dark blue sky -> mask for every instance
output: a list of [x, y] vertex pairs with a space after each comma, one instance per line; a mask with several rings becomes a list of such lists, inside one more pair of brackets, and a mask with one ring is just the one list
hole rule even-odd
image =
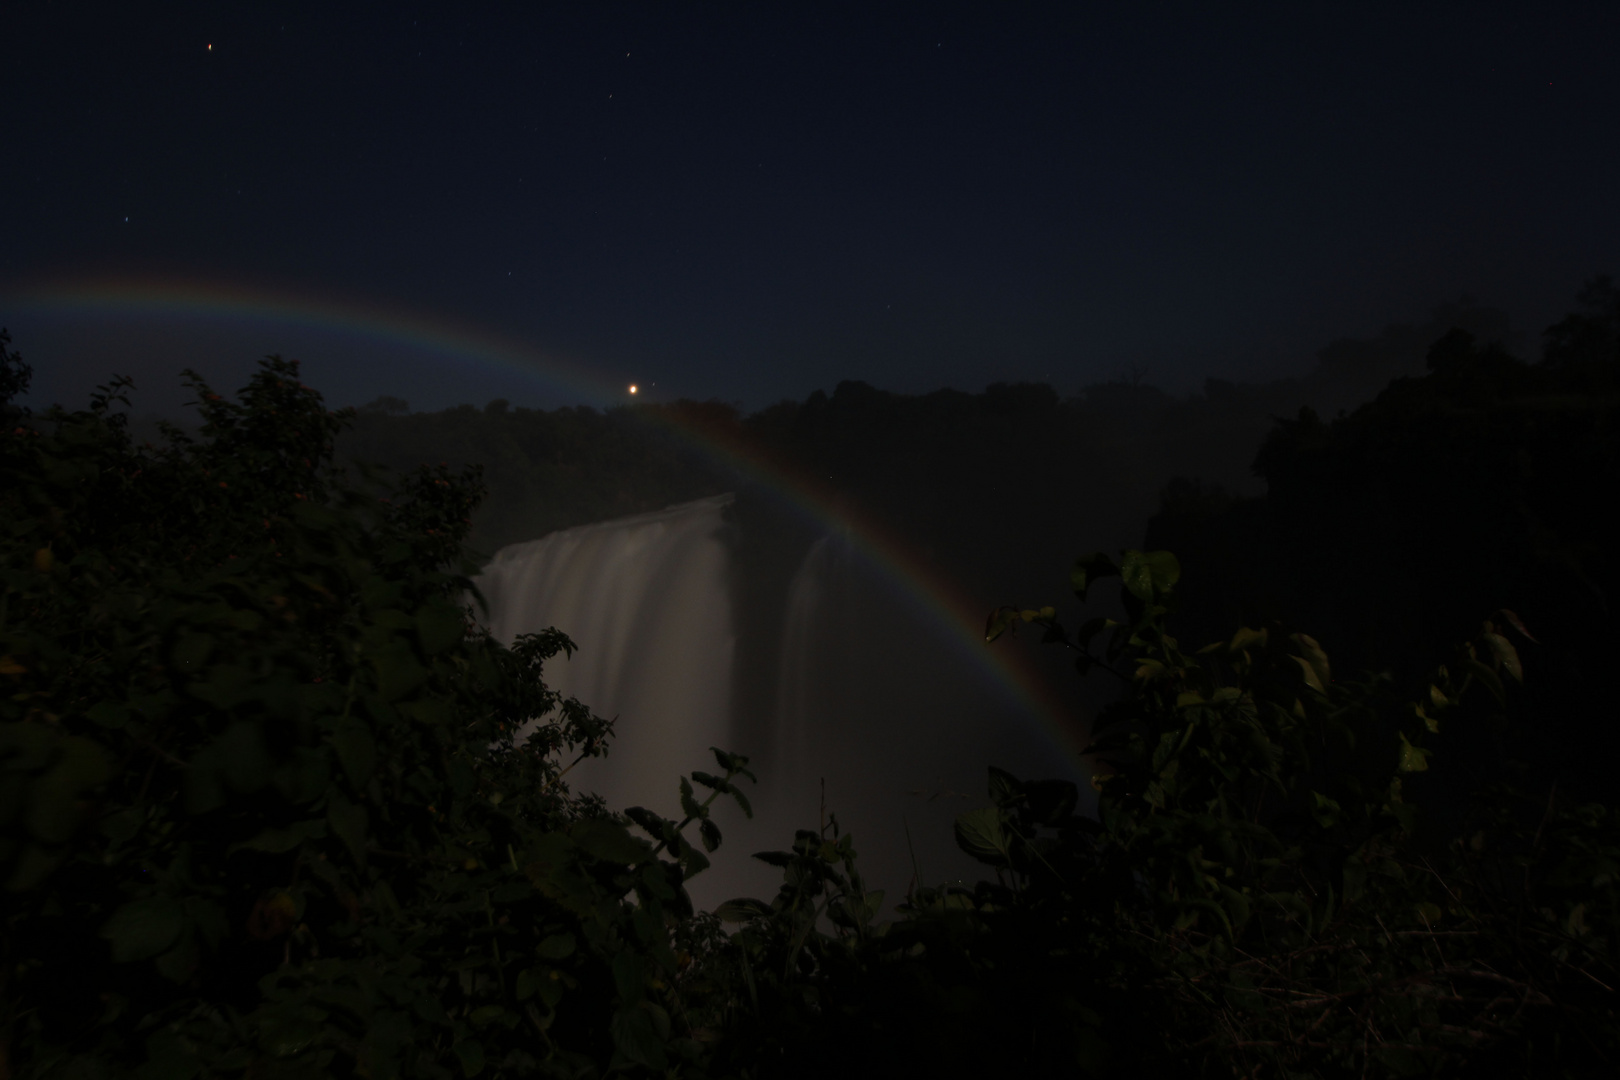
[[855, 378], [907, 393], [1016, 380], [1047, 380], [1066, 393], [1134, 368], [1168, 390], [1192, 390], [1207, 375], [1248, 378], [1302, 371], [1333, 337], [1368, 334], [1466, 293], [1506, 309], [1532, 335], [1569, 308], [1583, 278], [1620, 269], [1619, 5], [1612, 3], [1277, 4], [852, 5], [522, 4], [7, 4], [0, 84], [0, 319], [37, 372], [31, 403], [77, 403], [113, 370], [135, 374], [145, 405], [168, 408], [179, 368], [192, 365], [231, 387], [265, 351], [301, 356], [313, 383], [344, 404], [391, 392], [424, 409], [506, 395], [521, 404], [562, 405], [574, 391], [505, 368], [272, 320], [48, 309], [28, 297], [86, 280], [197, 282], [408, 312], [564, 356], [608, 381], [628, 375], [673, 394], [762, 405]]

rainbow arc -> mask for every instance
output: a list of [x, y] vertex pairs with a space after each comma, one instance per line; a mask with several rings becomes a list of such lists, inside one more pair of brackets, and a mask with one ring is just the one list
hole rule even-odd
[[[355, 300], [336, 300], [226, 283], [167, 280], [100, 278], [67, 281], [7, 296], [7, 306], [54, 317], [160, 317], [218, 321], [265, 322], [355, 336], [373, 342], [433, 353], [462, 364], [484, 365], [526, 376], [548, 391], [596, 405], [625, 400], [627, 383], [592, 370], [587, 364], [482, 330], [402, 308]], [[983, 641], [983, 613], [954, 584], [923, 561], [905, 540], [871, 517], [855, 512], [819, 480], [759, 454], [733, 431], [703, 421], [700, 409], [689, 416], [678, 409], [654, 408], [645, 412], [683, 441], [773, 494], [786, 508], [818, 528], [843, 534], [897, 592], [940, 627], [963, 660], [988, 672], [1067, 754], [1077, 753], [1082, 735], [1021, 652], [1006, 645], [990, 646]]]

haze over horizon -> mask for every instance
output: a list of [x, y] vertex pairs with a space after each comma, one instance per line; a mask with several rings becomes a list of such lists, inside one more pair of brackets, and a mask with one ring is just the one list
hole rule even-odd
[[37, 374], [27, 403], [77, 406], [114, 371], [136, 377], [136, 413], [177, 415], [185, 366], [232, 390], [267, 352], [302, 359], [307, 380], [339, 406], [395, 395], [421, 411], [505, 398], [519, 405], [612, 404], [633, 381], [662, 398], [720, 399], [752, 410], [856, 379], [901, 394], [1045, 381], [1066, 395], [1109, 379], [1138, 379], [1183, 395], [1210, 377], [1249, 382], [1306, 375], [1321, 349], [1342, 338], [1370, 339], [1465, 296], [1506, 312], [1526, 348], [1620, 248], [1620, 157], [1608, 135], [1620, 74], [1610, 62], [1620, 10], [1596, 3], [1252, 8], [1233, 14], [1189, 4], [1088, 12], [1058, 5], [729, 9], [621, 3], [545, 12], [473, 10], [439, 4], [336, 9], [295, 2], [277, 9], [173, 6], [157, 17], [116, 5], [19, 5], [9, 16], [14, 52], [0, 78], [0, 122], [12, 166], [0, 180], [0, 321]]

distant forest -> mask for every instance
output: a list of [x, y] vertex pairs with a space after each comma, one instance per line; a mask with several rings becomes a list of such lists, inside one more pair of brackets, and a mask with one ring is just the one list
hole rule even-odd
[[1505, 312], [1464, 301], [1438, 306], [1425, 324], [1394, 324], [1370, 340], [1341, 340], [1323, 349], [1306, 376], [1255, 385], [1208, 379], [1202, 393], [1182, 400], [1140, 380], [1093, 384], [1067, 400], [1046, 384], [995, 384], [978, 394], [946, 389], [920, 396], [898, 395], [856, 381], [749, 414], [722, 402], [544, 410], [516, 407], [503, 400], [433, 412], [411, 412], [408, 402], [386, 395], [363, 407], [339, 445], [340, 457], [381, 463], [402, 472], [424, 462], [483, 465], [490, 495], [475, 517], [471, 545], [484, 553], [558, 529], [644, 511], [746, 485], [748, 481], [655, 422], [660, 412], [677, 414], [802, 476], [813, 478], [934, 553], [959, 573], [1006, 560], [1009, 529], [1048, 536], [1065, 560], [1076, 543], [1102, 548], [1137, 542], [1165, 484], [1180, 475], [1248, 496], [1264, 491], [1250, 469], [1257, 448], [1277, 418], [1293, 416], [1305, 405], [1328, 417], [1366, 402], [1394, 378], [1423, 374], [1427, 348], [1454, 326], [1510, 349], [1519, 344]]

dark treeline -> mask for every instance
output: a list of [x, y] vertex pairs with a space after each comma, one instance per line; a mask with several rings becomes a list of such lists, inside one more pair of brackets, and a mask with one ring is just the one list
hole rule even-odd
[[1509, 756], [1533, 763], [1537, 789], [1556, 783], [1590, 798], [1613, 798], [1611, 706], [1600, 687], [1616, 638], [1611, 609], [1618, 585], [1610, 513], [1620, 482], [1620, 289], [1602, 277], [1582, 290], [1577, 310], [1546, 331], [1540, 361], [1528, 362], [1461, 329], [1452, 329], [1428, 348], [1425, 374], [1394, 379], [1375, 400], [1330, 423], [1308, 408], [1272, 427], [1254, 460], [1254, 473], [1266, 484], [1264, 497], [1237, 497], [1217, 486], [1183, 479], [1170, 485], [1145, 537], [1147, 546], [1175, 549], [1189, 572], [1181, 632], [1200, 638], [1233, 624], [1258, 625], [1274, 620], [1313, 628], [1347, 670], [1389, 670], [1403, 683], [1419, 677], [1441, 660], [1441, 644], [1476, 629], [1463, 622], [1506, 606], [1541, 640], [1522, 728]]
[[484, 553], [564, 527], [626, 515], [751, 484], [698, 444], [653, 421], [677, 413], [683, 427], [776, 463], [781, 473], [888, 526], [985, 604], [1051, 599], [1047, 568], [1065, 563], [1078, 550], [1136, 546], [1167, 482], [1183, 476], [1244, 496], [1264, 491], [1250, 470], [1256, 449], [1274, 423], [1307, 405], [1328, 416], [1366, 401], [1394, 377], [1422, 374], [1426, 349], [1455, 325], [1484, 340], [1513, 345], [1515, 337], [1505, 313], [1466, 301], [1439, 306], [1425, 323], [1391, 325], [1372, 339], [1339, 341], [1323, 349], [1307, 376], [1255, 385], [1208, 379], [1202, 393], [1179, 399], [1136, 378], [1095, 384], [1066, 399], [1044, 384], [994, 385], [979, 394], [948, 390], [908, 397], [855, 382], [748, 414], [728, 404], [683, 402], [609, 409], [528, 410], [502, 401], [413, 414], [406, 402], [385, 396], [362, 408], [338, 446], [340, 458], [380, 462], [405, 473], [423, 462], [482, 465], [490, 494], [475, 516], [470, 544]]

